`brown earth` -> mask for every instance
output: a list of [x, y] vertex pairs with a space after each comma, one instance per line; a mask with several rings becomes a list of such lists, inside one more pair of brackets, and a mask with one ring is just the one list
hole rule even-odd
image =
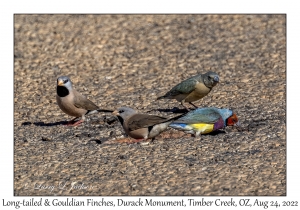
[[[286, 195], [286, 15], [15, 15], [14, 30], [14, 195], [229, 195]], [[222, 132], [204, 135], [200, 141], [187, 134], [169, 129], [154, 140], [135, 144], [122, 143], [119, 139], [126, 137], [120, 123], [108, 114], [98, 114], [88, 117], [88, 121], [77, 127], [63, 126], [63, 122], [72, 119], [61, 111], [56, 103], [56, 78], [64, 74], [70, 76], [76, 89], [102, 108], [114, 109], [121, 106], [128, 106], [143, 112], [165, 116], [174, 116], [174, 113], [154, 111], [160, 109], [182, 108], [176, 100], [155, 100], [179, 82], [200, 72], [203, 73], [209, 70], [217, 72], [220, 76], [220, 82], [209, 95], [194, 104], [201, 106], [210, 106], [232, 108], [238, 115], [243, 128], [228, 127]], [[85, 185], [86, 189], [70, 189], [72, 185]], [[65, 188], [59, 187], [65, 183]]]

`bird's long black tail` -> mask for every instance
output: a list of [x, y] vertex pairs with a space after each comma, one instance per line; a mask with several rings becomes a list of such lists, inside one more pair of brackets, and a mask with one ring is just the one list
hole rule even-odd
[[96, 111], [101, 112], [111, 112], [112, 114], [113, 110], [99, 109]]
[[157, 100], [159, 100], [165, 98], [165, 96], [161, 96], [156, 99]]

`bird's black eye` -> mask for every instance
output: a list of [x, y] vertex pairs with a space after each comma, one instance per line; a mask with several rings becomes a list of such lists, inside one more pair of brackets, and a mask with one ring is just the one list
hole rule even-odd
[[119, 113], [123, 113], [124, 111], [125, 110], [120, 110]]
[[65, 85], [68, 81], [68, 79], [64, 80], [63, 81]]

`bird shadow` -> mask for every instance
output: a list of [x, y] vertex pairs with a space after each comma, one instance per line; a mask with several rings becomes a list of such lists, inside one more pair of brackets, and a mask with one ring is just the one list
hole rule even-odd
[[92, 139], [88, 141], [91, 142], [96, 142], [96, 144], [103, 144], [103, 143], [108, 141], [111, 139], [108, 137], [102, 137], [104, 138], [96, 139]]
[[154, 109], [150, 111], [154, 111], [165, 112], [180, 113], [186, 113], [190, 111], [186, 109], [180, 109], [177, 107], [175, 107], [171, 109]]
[[[209, 133], [203, 134], [200, 135], [216, 136], [220, 134], [224, 134], [227, 132], [223, 130], [217, 130]], [[195, 135], [193, 134], [191, 134], [191, 137], [195, 137]]]
[[36, 122], [23, 122], [22, 125], [25, 126], [31, 125], [34, 124], [36, 126], [40, 126], [42, 127], [47, 126], [51, 126], [64, 125], [68, 123], [68, 121], [61, 121], [52, 123]]
[[203, 135], [208, 135], [215, 136], [219, 134], [224, 133], [222, 134], [227, 133], [223, 130], [217, 130], [210, 133], [206, 134]]

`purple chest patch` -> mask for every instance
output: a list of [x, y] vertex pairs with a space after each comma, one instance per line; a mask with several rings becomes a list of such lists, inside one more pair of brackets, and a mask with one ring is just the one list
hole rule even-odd
[[221, 116], [217, 122], [215, 122], [213, 130], [215, 131], [216, 130], [224, 128], [224, 122], [222, 118]]

